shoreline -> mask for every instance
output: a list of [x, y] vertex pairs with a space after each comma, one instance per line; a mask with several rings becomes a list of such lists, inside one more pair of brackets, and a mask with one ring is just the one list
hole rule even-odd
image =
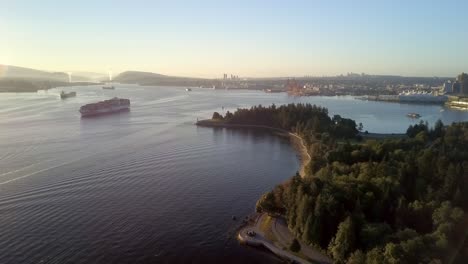
[[[334, 262], [322, 249], [318, 249], [313, 246], [303, 242], [292, 234], [287, 225], [286, 221], [283, 217], [273, 216], [266, 213], [256, 213], [252, 216], [248, 216], [248, 221], [246, 221], [239, 227], [236, 238], [240, 243], [255, 247], [261, 247], [266, 249], [275, 255], [283, 259], [296, 263], [319, 263], [330, 264]], [[288, 136], [299, 157], [300, 165], [300, 169], [299, 173], [302, 178], [306, 178], [305, 167], [311, 162], [311, 156], [306, 146], [303, 138], [297, 134], [283, 129], [261, 125], [232, 124], [227, 123], [222, 120], [205, 119], [196, 121], [195, 125], [205, 127], [217, 128], [258, 129], [265, 129], [276, 132], [281, 136]], [[357, 135], [361, 135], [364, 140], [382, 140], [390, 138], [404, 139], [408, 136], [404, 133], [365, 133], [361, 132]], [[291, 243], [294, 238], [298, 239], [301, 246], [300, 252], [293, 252], [288, 249]], [[254, 231], [254, 235], [248, 234]]]
[[[292, 241], [295, 237], [289, 230], [286, 223], [282, 218], [270, 216], [265, 213], [255, 213], [247, 218], [239, 228], [236, 237], [239, 243], [255, 247], [262, 247], [284, 260], [296, 263], [302, 263], [306, 264], [313, 263], [322, 263], [331, 264], [332, 260], [329, 257], [313, 247], [300, 241], [301, 249], [299, 252], [292, 252], [288, 249]], [[303, 178], [305, 177], [305, 166], [309, 164], [311, 157], [309, 153], [302, 137], [297, 134], [281, 129], [273, 127], [258, 125], [230, 124], [220, 121], [208, 119], [206, 120], [199, 120], [194, 124], [198, 126], [216, 128], [235, 128], [240, 129], [244, 128], [251, 129], [267, 129], [276, 132], [281, 136], [288, 136], [299, 157], [300, 165], [299, 175]], [[251, 231], [255, 232], [254, 236], [248, 235]], [[267, 221], [266, 225], [268, 230], [265, 230], [265, 221]]]
[[310, 153], [309, 153], [302, 137], [295, 133], [282, 129], [268, 126], [258, 125], [233, 124], [229, 124], [222, 121], [218, 121], [210, 119], [203, 119], [205, 120], [200, 120], [195, 123], [195, 125], [205, 127], [230, 128], [239, 128], [266, 129], [271, 130], [277, 132], [282, 136], [287, 136], [291, 139], [293, 147], [295, 148], [299, 157], [300, 166], [299, 173], [303, 179], [305, 176], [305, 168], [309, 163], [311, 159]]

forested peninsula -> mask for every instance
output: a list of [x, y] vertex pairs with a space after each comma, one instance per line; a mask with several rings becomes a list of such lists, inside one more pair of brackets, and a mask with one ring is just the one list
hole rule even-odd
[[352, 120], [337, 115], [330, 117], [326, 108], [308, 104], [291, 104], [278, 107], [274, 105], [268, 107], [256, 106], [249, 109], [239, 109], [233, 113], [227, 112], [224, 116], [214, 112], [211, 122], [226, 125], [261, 125], [289, 131], [302, 137], [311, 157], [303, 176], [296, 175], [286, 182], [277, 186], [271, 191], [262, 196], [257, 203], [257, 211], [286, 218], [289, 230], [300, 240], [323, 250], [337, 263], [463, 263], [468, 257], [468, 218], [464, 211], [468, 210], [468, 123], [455, 123], [446, 127], [439, 121], [432, 128], [422, 122], [407, 129], [408, 138], [393, 138], [377, 140], [362, 139], [358, 130], [363, 128]]

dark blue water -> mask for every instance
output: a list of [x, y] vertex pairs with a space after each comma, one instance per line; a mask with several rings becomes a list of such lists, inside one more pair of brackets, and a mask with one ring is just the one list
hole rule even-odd
[[[468, 120], [468, 113], [448, 110], [438, 106], [405, 105], [358, 101], [349, 97], [335, 98], [319, 97], [291, 98], [283, 94], [266, 94], [261, 92], [219, 91], [198, 89], [188, 92], [181, 88], [118, 86], [116, 90], [103, 90], [97, 87], [66, 88], [78, 92], [78, 97], [65, 100], [59, 100], [59, 89], [35, 94], [0, 94], [0, 263], [203, 263], [212, 262], [235, 263], [270, 263], [278, 260], [269, 254], [238, 245], [234, 237], [239, 223], [231, 219], [232, 214], [241, 218], [253, 212], [256, 201], [261, 194], [293, 175], [299, 166], [295, 151], [286, 139], [264, 133], [252, 131], [200, 128], [193, 125], [197, 118], [210, 117], [213, 111], [222, 111], [221, 106], [231, 109], [259, 104], [268, 105], [272, 103], [310, 102], [328, 107], [331, 113], [353, 118], [364, 124], [365, 129], [374, 132], [403, 132], [409, 124], [417, 121], [405, 118], [407, 112], [416, 112], [431, 123], [440, 118], [447, 123], [458, 120]], [[109, 98], [115, 96], [132, 99], [131, 112], [81, 120], [77, 109], [83, 104]]]

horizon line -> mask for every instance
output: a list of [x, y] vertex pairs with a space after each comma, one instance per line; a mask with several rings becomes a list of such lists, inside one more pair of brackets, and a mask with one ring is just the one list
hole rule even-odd
[[[359, 75], [359, 77], [369, 76], [386, 77], [418, 78], [447, 78], [452, 79], [457, 77], [457, 73], [452, 77], [439, 75], [413, 75], [391, 74], [375, 74], [363, 72], [360, 73], [352, 71], [347, 71], [349, 72], [344, 73], [325, 75], [315, 75], [311, 74], [295, 75], [276, 75], [254, 76], [240, 76], [236, 74], [240, 79], [271, 79], [278, 78], [276, 79], [301, 78], [316, 78], [339, 77], [354, 77], [352, 76], [347, 76], [350, 74]], [[53, 70], [47, 69], [33, 68], [22, 66], [7, 64], [0, 63], [0, 66], [7, 67], [14, 67], [27, 69], [46, 72], [49, 73], [65, 73], [65, 74], [77, 72], [86, 73], [93, 73], [97, 74], [108, 75], [108, 71], [106, 72], [102, 72], [90, 70]], [[203, 75], [192, 75], [174, 74], [176, 75], [162, 73], [153, 71], [143, 70], [125, 70], [123, 71], [115, 71], [112, 73], [116, 76], [122, 73], [129, 72], [139, 72], [146, 73], [157, 74], [170, 77], [174, 77], [206, 79], [223, 79], [219, 77], [203, 77]], [[460, 73], [464, 73], [466, 71], [460, 71]], [[226, 72], [218, 74], [220, 76]], [[228, 73], [227, 72], [228, 76], [232, 73]]]

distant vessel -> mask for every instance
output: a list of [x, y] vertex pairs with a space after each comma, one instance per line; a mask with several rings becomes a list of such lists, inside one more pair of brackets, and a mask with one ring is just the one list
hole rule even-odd
[[115, 97], [114, 98], [107, 100], [102, 101], [95, 103], [87, 104], [81, 107], [79, 111], [80, 112], [82, 117], [85, 117], [98, 115], [118, 112], [123, 111], [128, 111], [130, 107], [130, 100], [128, 99], [123, 99]]
[[421, 117], [421, 115], [417, 113], [409, 113], [408, 112], [407, 117], [413, 118], [417, 118], [416, 119]]
[[191, 88], [187, 88], [184, 90], [188, 91], [192, 91], [192, 89]]
[[264, 89], [263, 91], [267, 93], [279, 93], [283, 92], [283, 90], [277, 89]]
[[65, 93], [63, 90], [60, 94], [60, 98], [63, 99], [69, 98], [70, 97], [74, 97], [76, 96], [76, 92], [73, 92]]

